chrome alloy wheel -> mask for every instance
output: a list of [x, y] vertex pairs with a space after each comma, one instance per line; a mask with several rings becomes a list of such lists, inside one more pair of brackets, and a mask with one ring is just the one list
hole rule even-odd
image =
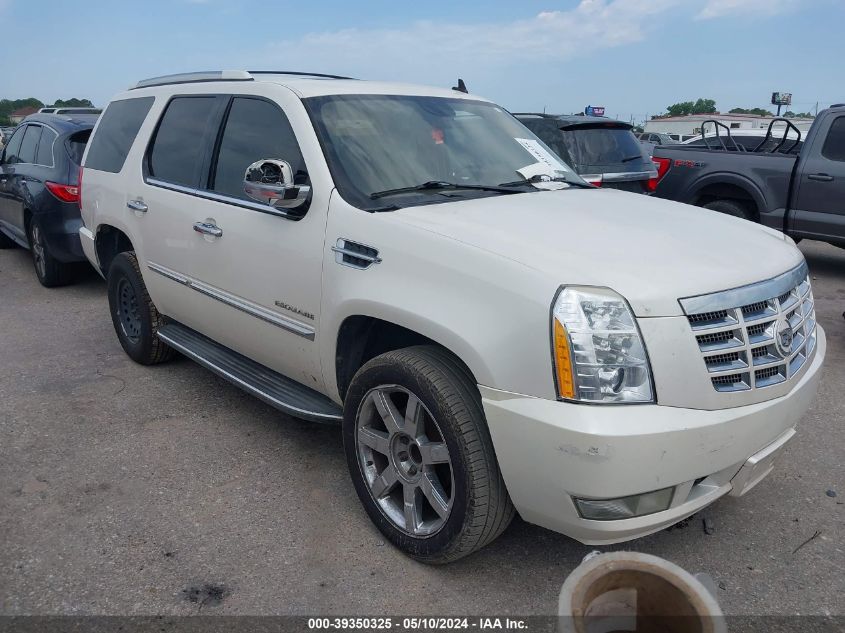
[[363, 399], [359, 408], [356, 423], [356, 445], [359, 466], [373, 498], [385, 516], [401, 531], [414, 537], [426, 537], [437, 533], [445, 524], [451, 512], [455, 492], [454, 475], [449, 452], [445, 439], [434, 417], [418, 397], [403, 387], [396, 385], [383, 385], [370, 390]]
[[32, 251], [35, 265], [38, 274], [41, 279], [45, 278], [47, 273], [46, 269], [45, 248], [42, 233], [40, 227], [37, 223], [33, 222], [31, 230]]

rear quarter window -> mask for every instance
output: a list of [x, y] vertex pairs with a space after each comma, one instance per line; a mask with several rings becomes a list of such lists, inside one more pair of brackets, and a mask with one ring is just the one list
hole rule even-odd
[[66, 142], [68, 153], [73, 162], [78, 165], [81, 164], [85, 148], [89, 140], [91, 133], [91, 129], [78, 132], [75, 133], [68, 138]]
[[829, 131], [822, 150], [822, 155], [826, 158], [836, 161], [845, 162], [845, 116], [841, 116], [834, 121]]
[[41, 136], [37, 151], [36, 160], [37, 164], [45, 166], [53, 166], [54, 160], [53, 148], [57, 135], [54, 131], [48, 128], [44, 127]]
[[100, 120], [85, 162], [85, 168], [117, 173], [121, 171], [139, 130], [154, 101], [154, 97], [140, 97], [111, 102]]

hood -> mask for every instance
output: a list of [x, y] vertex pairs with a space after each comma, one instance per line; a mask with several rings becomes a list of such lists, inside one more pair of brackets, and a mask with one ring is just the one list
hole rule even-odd
[[499, 196], [432, 205], [404, 208], [393, 212], [397, 220], [518, 262], [548, 276], [559, 285], [585, 285], [609, 287], [625, 297], [638, 317], [674, 316], [683, 314], [677, 299], [738, 287], [774, 277], [800, 264], [804, 257], [791, 240], [777, 231], [706, 209], [616, 190], [571, 189]]

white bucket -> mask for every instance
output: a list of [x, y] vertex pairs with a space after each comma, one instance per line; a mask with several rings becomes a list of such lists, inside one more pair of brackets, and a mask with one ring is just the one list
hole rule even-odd
[[715, 598], [699, 580], [675, 564], [655, 556], [632, 552], [615, 552], [589, 557], [571, 573], [563, 585], [559, 598], [560, 632], [565, 633], [606, 633], [628, 631], [644, 633], [727, 633], [722, 612]]

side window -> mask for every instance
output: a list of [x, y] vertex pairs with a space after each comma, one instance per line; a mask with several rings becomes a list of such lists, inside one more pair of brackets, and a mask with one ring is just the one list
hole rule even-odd
[[24, 163], [35, 163], [36, 155], [36, 150], [41, 134], [42, 127], [39, 125], [27, 125], [21, 145], [19, 157], [19, 162]]
[[116, 173], [121, 171], [136, 136], [154, 101], [154, 97], [143, 97], [114, 101], [110, 103], [100, 120], [85, 162], [87, 168]]
[[148, 170], [151, 177], [170, 183], [197, 188], [203, 160], [204, 139], [217, 104], [216, 96], [204, 97], [178, 97], [171, 100], [160, 121], [149, 152]]
[[37, 153], [35, 162], [40, 165], [47, 166], [54, 166], [53, 147], [58, 134], [51, 129], [44, 127], [42, 130], [40, 141], [38, 145]]
[[293, 131], [286, 116], [277, 105], [260, 99], [235, 97], [232, 102], [222, 137], [210, 189], [222, 195], [251, 200], [244, 192], [243, 183], [245, 172], [248, 166], [261, 159], [280, 159], [291, 163], [295, 184], [306, 184], [308, 179], [306, 167]]
[[845, 162], [845, 116], [841, 116], [832, 123], [822, 150], [822, 155], [826, 158], [836, 161]]
[[19, 157], [21, 144], [26, 126], [22, 126], [15, 131], [11, 137], [5, 149], [4, 164], [14, 164], [20, 161]]

